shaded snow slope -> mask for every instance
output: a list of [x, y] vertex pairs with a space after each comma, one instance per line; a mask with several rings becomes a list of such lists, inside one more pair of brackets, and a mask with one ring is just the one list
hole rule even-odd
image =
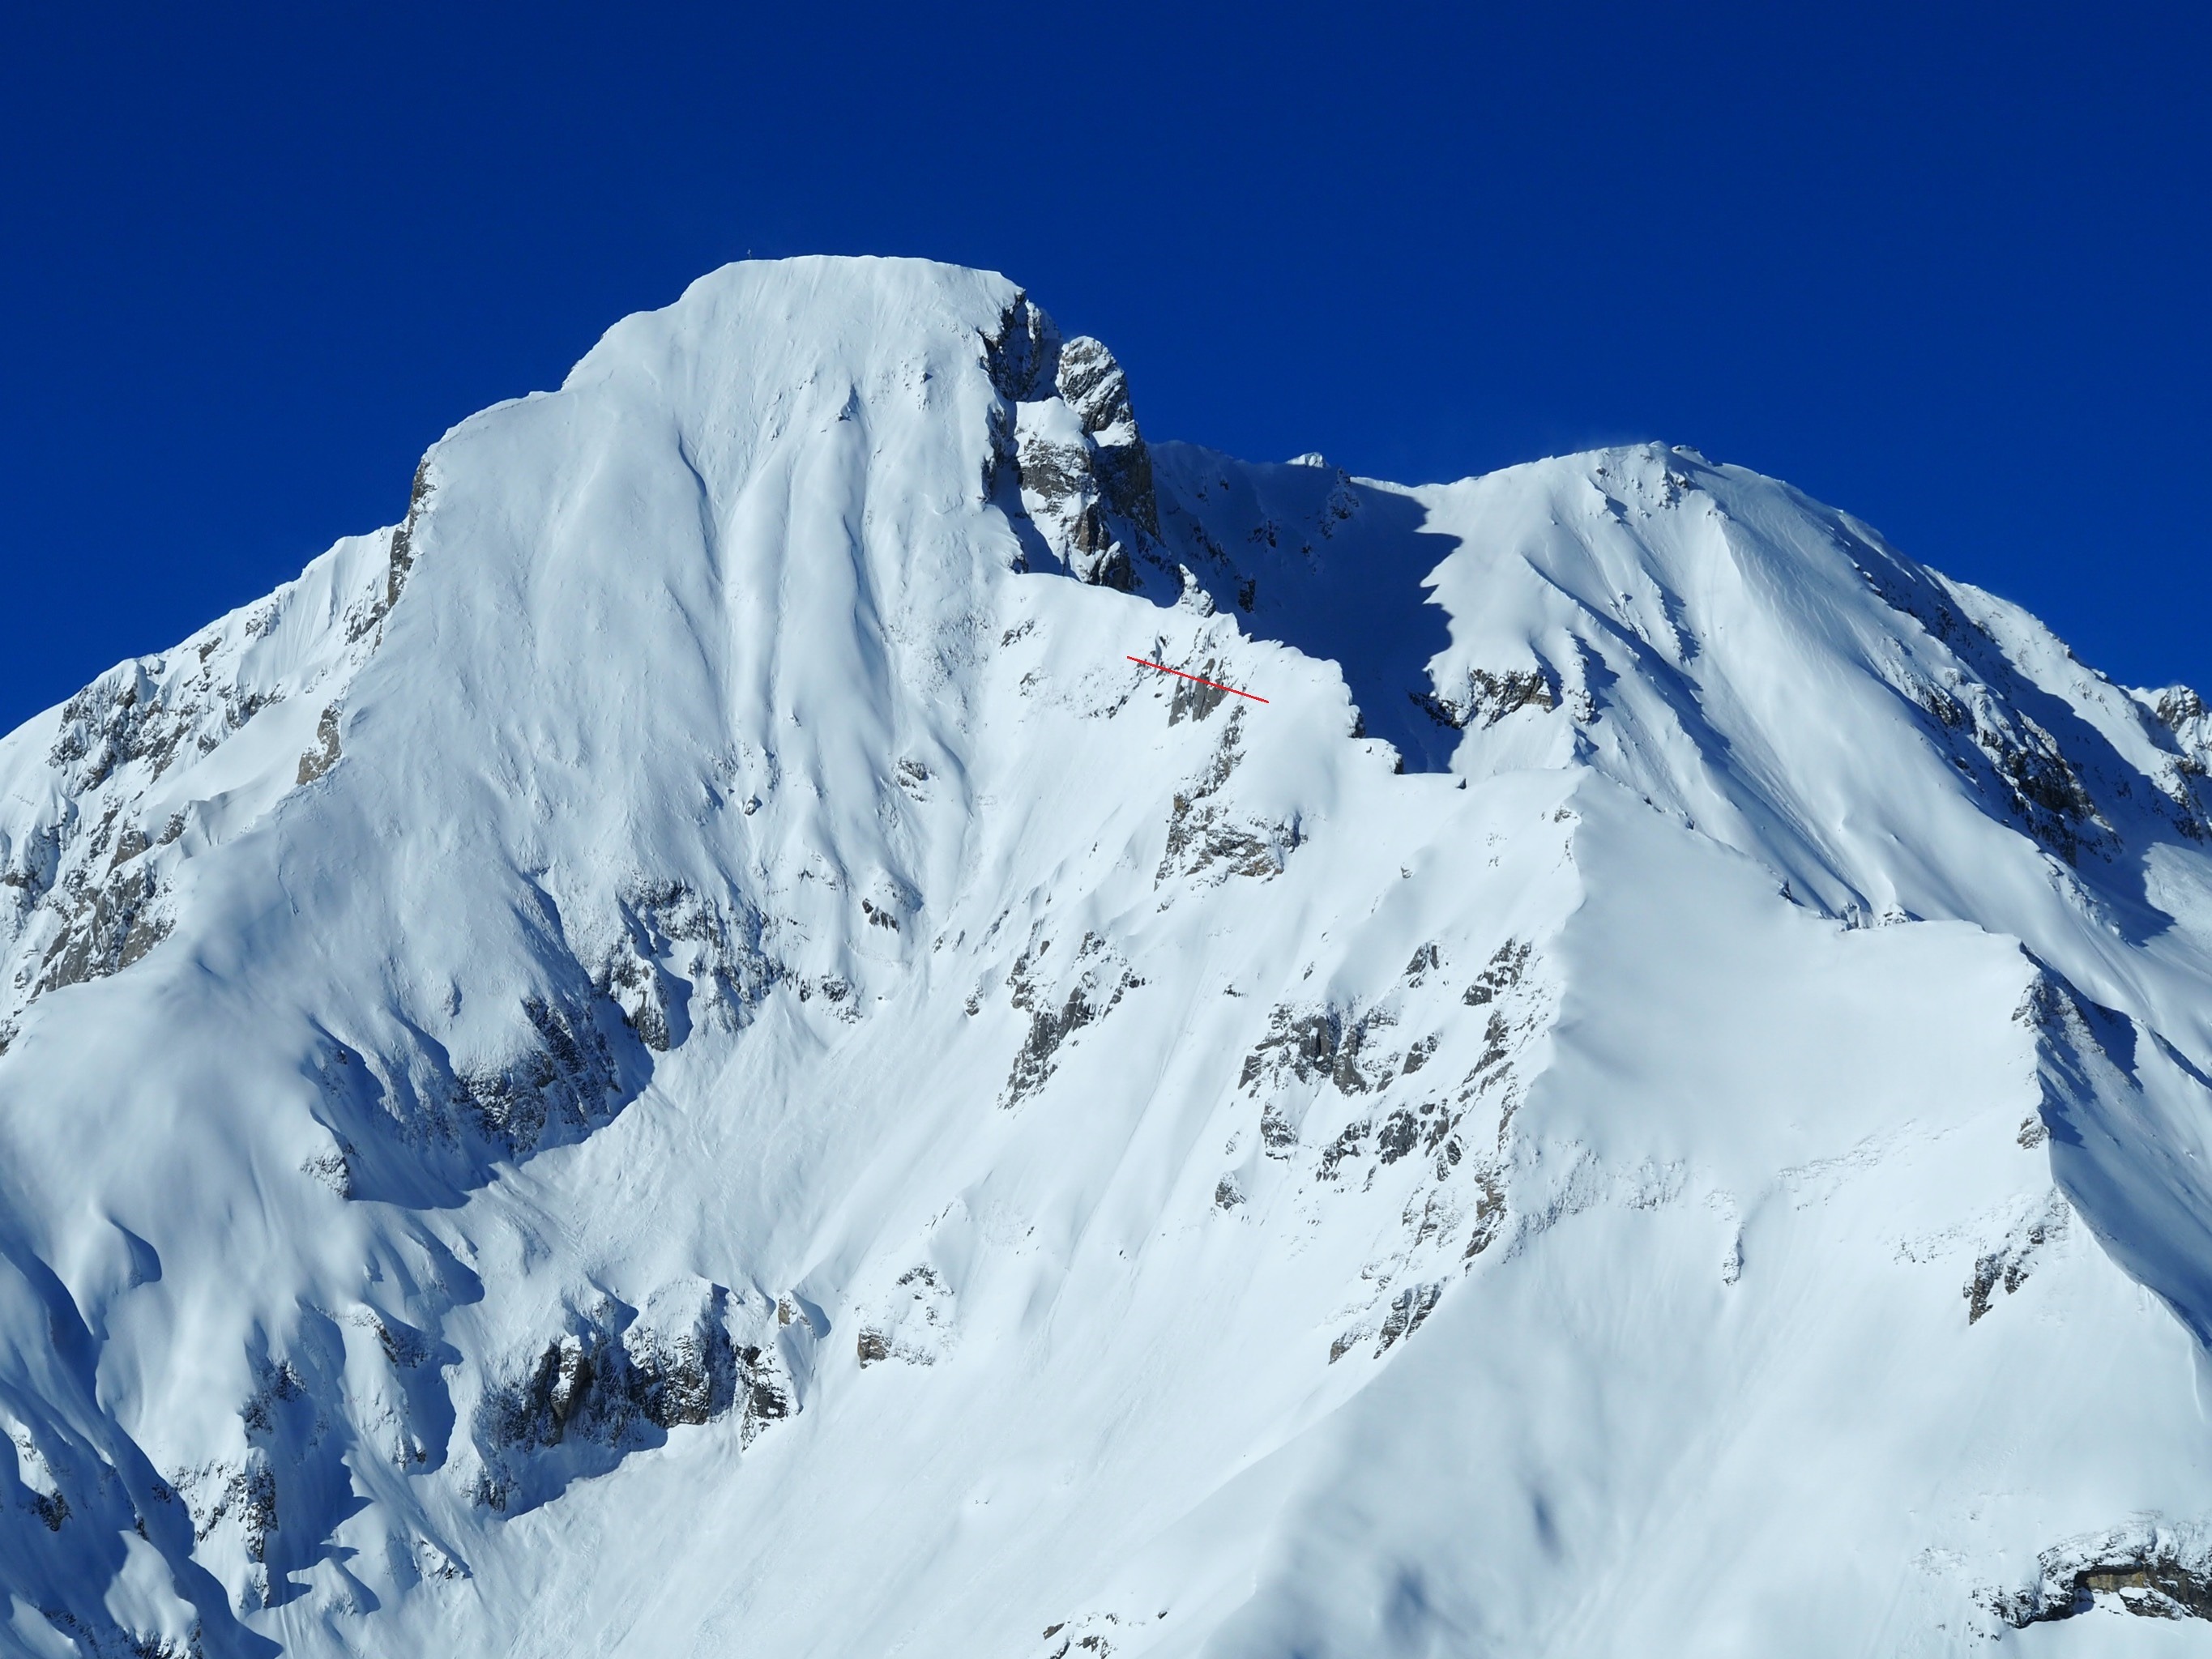
[[[15, 1455], [0, 1503], [0, 1652], [118, 1653], [1525, 1654], [2179, 1652], [2212, 1612], [2212, 1453], [2199, 1401], [2212, 1329], [2207, 717], [2191, 693], [2115, 689], [2022, 613], [1906, 561], [1867, 527], [1763, 477], [1649, 446], [1415, 489], [1146, 441], [1120, 368], [996, 276], [908, 261], [733, 265], [611, 331], [557, 391], [486, 410], [433, 447], [399, 528], [341, 543], [289, 586], [0, 739], [0, 1407]], [[1259, 702], [1136, 665], [1133, 655], [1255, 692]]]

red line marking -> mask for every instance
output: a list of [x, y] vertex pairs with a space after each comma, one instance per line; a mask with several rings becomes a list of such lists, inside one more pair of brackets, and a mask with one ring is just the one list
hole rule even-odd
[[1132, 656], [1127, 658], [1130, 661], [1259, 702], [1267, 703], [1269, 700], [1248, 692], [1175, 669], [1162, 664]]

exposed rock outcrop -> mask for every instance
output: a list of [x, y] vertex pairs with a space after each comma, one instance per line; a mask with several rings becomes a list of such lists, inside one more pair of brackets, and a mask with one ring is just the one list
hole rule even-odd
[[777, 1346], [775, 1304], [692, 1279], [665, 1287], [638, 1310], [606, 1296], [571, 1314], [566, 1328], [488, 1389], [473, 1413], [471, 1432], [481, 1467], [473, 1488], [478, 1502], [512, 1515], [556, 1497], [570, 1480], [604, 1473], [635, 1449], [663, 1443], [671, 1430], [735, 1417], [741, 1444], [799, 1408], [796, 1389]]

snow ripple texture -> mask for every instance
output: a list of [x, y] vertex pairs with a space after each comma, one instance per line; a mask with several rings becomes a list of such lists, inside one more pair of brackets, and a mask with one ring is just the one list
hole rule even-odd
[[[1143, 1655], [2159, 1654], [2201, 1650], [2212, 1609], [2212, 720], [2193, 692], [2116, 687], [2019, 610], [1913, 562], [1854, 518], [1686, 448], [1622, 447], [1418, 489], [1146, 440], [1121, 368], [999, 276], [909, 261], [736, 264], [613, 329], [558, 389], [485, 410], [429, 450], [398, 527], [341, 542], [291, 584], [160, 655], [124, 664], [0, 743], [0, 1652], [14, 1655]], [[1263, 705], [1133, 664], [1136, 656], [1261, 695]]]

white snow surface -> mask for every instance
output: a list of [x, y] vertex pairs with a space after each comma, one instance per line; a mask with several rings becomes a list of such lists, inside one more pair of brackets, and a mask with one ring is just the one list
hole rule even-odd
[[466, 420], [427, 454], [402, 526], [340, 542], [293, 583], [0, 739], [0, 1654], [106, 1655], [1536, 1656], [2201, 1653], [2212, 1613], [2211, 720], [2192, 692], [2120, 690], [2016, 608], [1907, 560], [1868, 526], [1766, 477], [1656, 444], [1556, 459], [1431, 488], [1145, 441], [1120, 368], [997, 276], [905, 260], [733, 264], [611, 330], [561, 386]]

